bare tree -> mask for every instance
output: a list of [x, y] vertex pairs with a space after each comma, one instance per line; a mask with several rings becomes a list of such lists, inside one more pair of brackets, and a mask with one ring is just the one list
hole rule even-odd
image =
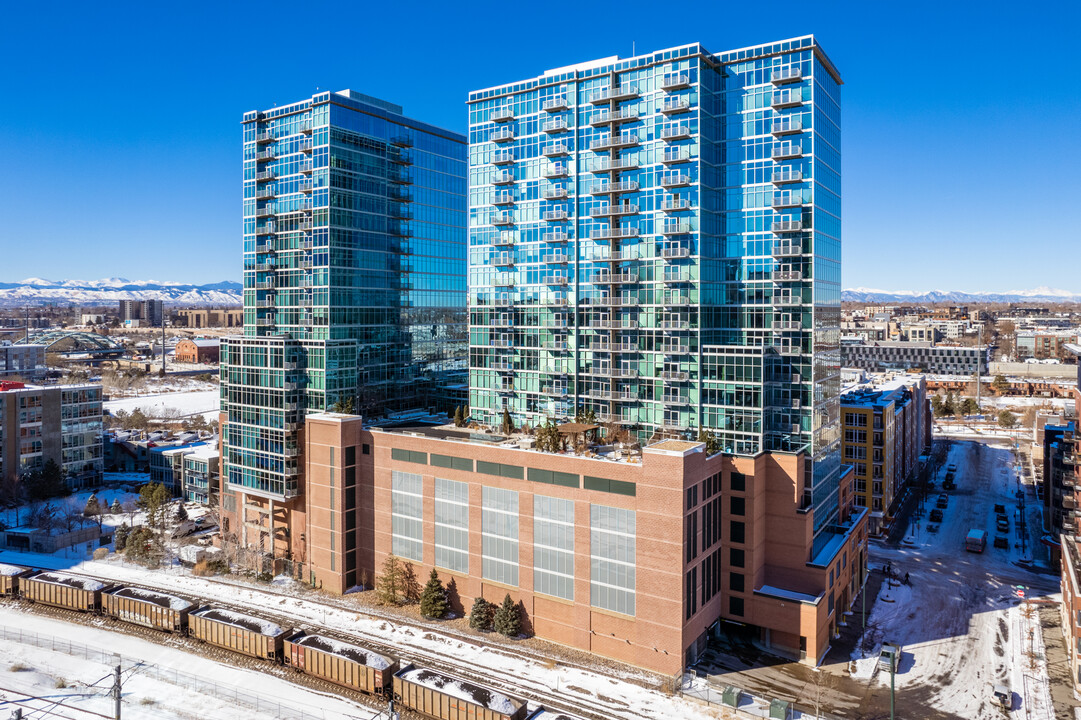
[[812, 677], [809, 687], [810, 700], [814, 707], [815, 716], [816, 720], [821, 720], [822, 707], [832, 696], [836, 686], [836, 676], [821, 668], [814, 667]]

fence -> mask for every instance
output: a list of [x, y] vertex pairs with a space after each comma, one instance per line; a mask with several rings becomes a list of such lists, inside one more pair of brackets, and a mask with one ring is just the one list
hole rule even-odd
[[[699, 680], [694, 673], [685, 673], [682, 677], [681, 695], [698, 700], [708, 705], [720, 708], [720, 718], [730, 719], [741, 718], [752, 718], [756, 720], [763, 720], [767, 718], [783, 718], [789, 720], [796, 718], [803, 720], [816, 720], [813, 707], [802, 711], [796, 708], [794, 703], [786, 703], [784, 708], [771, 708], [771, 701], [740, 690], [736, 696], [727, 700], [738, 703], [736, 707], [725, 701], [724, 690], [708, 682]], [[817, 716], [817, 720], [839, 720], [834, 716], [822, 712]], [[823, 706], [826, 701], [823, 695]]]
[[[299, 709], [236, 686], [227, 685], [171, 668], [150, 664], [114, 653], [51, 636], [0, 626], [0, 640], [32, 646], [111, 666], [119, 664], [137, 666], [139, 675], [161, 681], [283, 720], [327, 720], [334, 716], [322, 711], [316, 714]], [[356, 712], [347, 716], [352, 720], [388, 720], [389, 714], [367, 708], [356, 707]]]

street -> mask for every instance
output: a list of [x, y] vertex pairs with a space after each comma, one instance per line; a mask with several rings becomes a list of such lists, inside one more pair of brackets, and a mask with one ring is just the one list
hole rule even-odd
[[[823, 714], [854, 718], [890, 718], [890, 674], [876, 670], [878, 649], [884, 641], [904, 646], [895, 681], [896, 717], [986, 719], [1009, 717], [1032, 719], [1054, 717], [1047, 685], [1038, 604], [1022, 605], [1019, 590], [1036, 602], [1059, 590], [1056, 576], [1028, 570], [1018, 562], [1031, 554], [1031, 540], [1039, 537], [1040, 517], [1032, 495], [1027, 495], [1024, 515], [1029, 529], [1023, 550], [1020, 543], [1017, 486], [1010, 447], [965, 441], [953, 443], [945, 465], [957, 465], [957, 488], [951, 493], [937, 532], [928, 531], [928, 514], [941, 490], [942, 467], [935, 491], [929, 495], [920, 518], [918, 509], [908, 520], [909, 529], [896, 534], [903, 542], [870, 544], [871, 575], [867, 588], [867, 630], [862, 632], [862, 598], [858, 598], [844, 630], [818, 673], [803, 665], [774, 658], [745, 643], [713, 648], [699, 667], [707, 671], [716, 685], [732, 684], [761, 695], [795, 701], [804, 712], [814, 709], [813, 696], [821, 696]], [[993, 547], [996, 522], [995, 504], [1003, 504], [1009, 517], [1008, 548]], [[988, 530], [987, 548], [982, 554], [965, 552], [965, 535], [973, 528]], [[1013, 689], [1011, 713], [992, 704], [991, 686], [1002, 683]], [[883, 570], [888, 561], [896, 581], [887, 584]], [[898, 582], [908, 572], [911, 585]]]

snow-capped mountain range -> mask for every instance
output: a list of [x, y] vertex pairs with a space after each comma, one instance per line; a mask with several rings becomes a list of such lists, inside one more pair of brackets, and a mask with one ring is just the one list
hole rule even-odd
[[842, 300], [846, 302], [885, 303], [1010, 303], [1031, 302], [1054, 303], [1081, 303], [1081, 294], [1053, 288], [1041, 287], [1031, 290], [1020, 290], [997, 293], [968, 293], [964, 292], [935, 290], [923, 292], [913, 291], [891, 291], [862, 287], [842, 290]]
[[70, 280], [55, 281], [41, 278], [29, 278], [18, 282], [0, 282], [0, 307], [51, 304], [92, 306], [112, 304], [119, 300], [162, 300], [169, 304], [185, 306], [212, 305], [242, 305], [243, 288], [240, 283], [229, 281], [203, 285], [148, 281], [133, 281], [122, 278], [111, 278], [94, 281]]

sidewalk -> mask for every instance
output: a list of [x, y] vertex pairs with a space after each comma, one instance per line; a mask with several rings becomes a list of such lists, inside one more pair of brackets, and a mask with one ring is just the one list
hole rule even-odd
[[1039, 615], [1043, 638], [1053, 706], [1056, 718], [1073, 718], [1074, 708], [1078, 705], [1074, 694], [1065, 642], [1061, 629], [1061, 617], [1058, 605], [1045, 605], [1040, 608]]
[[[880, 589], [886, 578], [881, 566], [871, 566], [869, 570], [868, 577], [864, 587], [856, 597], [851, 610], [852, 614], [845, 619], [846, 625], [840, 628], [840, 637], [832, 640], [830, 649], [823, 664], [847, 664], [850, 660], [853, 652], [858, 650], [860, 638], [864, 631], [864, 599], [866, 598], [866, 617], [870, 617], [879, 594]], [[874, 648], [873, 639], [869, 637], [870, 646], [863, 648], [864, 652], [871, 652]]]

